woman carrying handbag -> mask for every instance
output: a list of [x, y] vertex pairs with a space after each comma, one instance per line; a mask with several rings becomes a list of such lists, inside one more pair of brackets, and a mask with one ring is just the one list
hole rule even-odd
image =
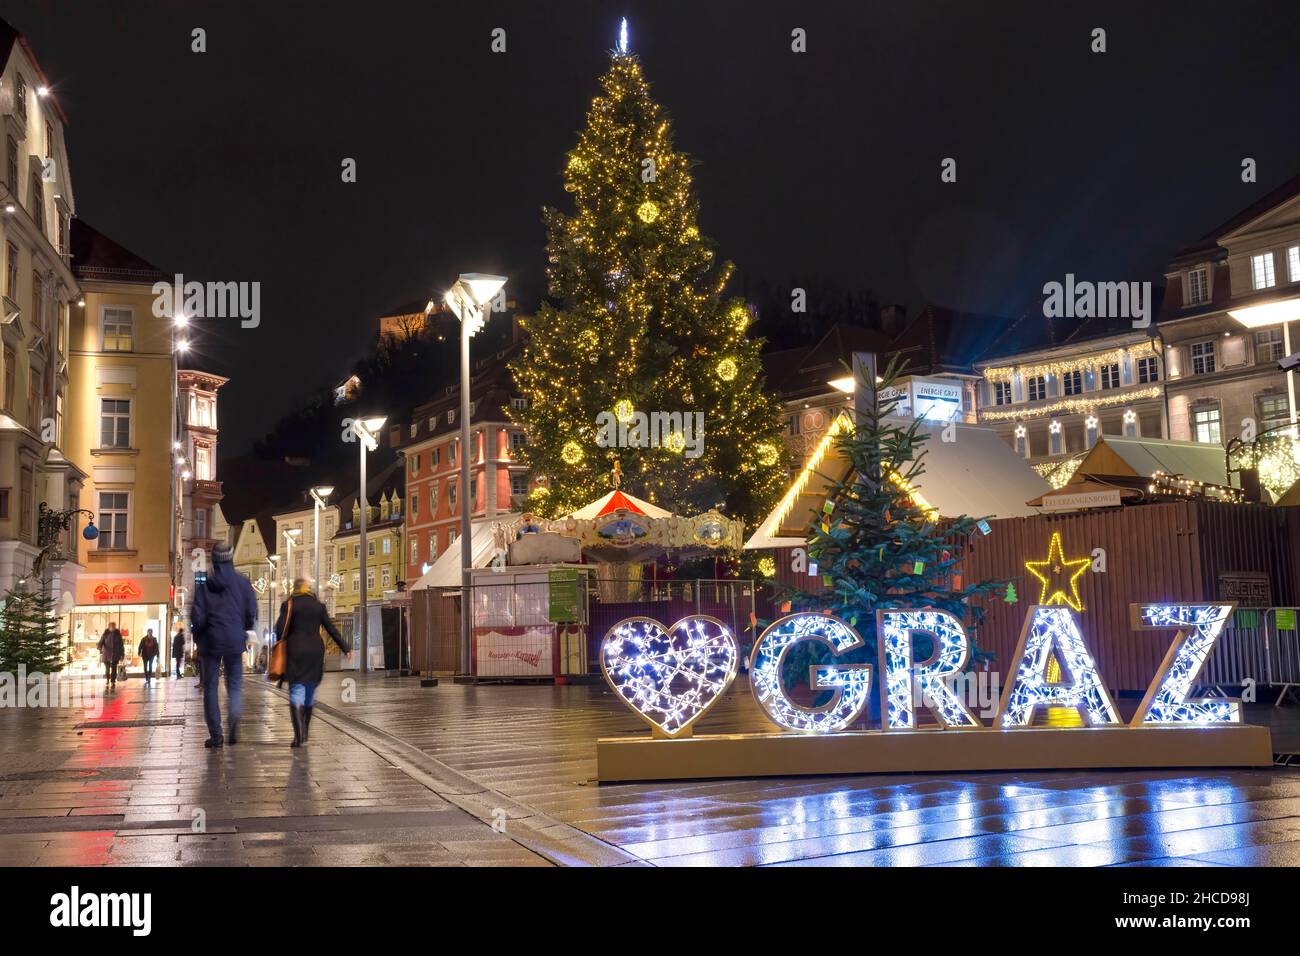
[[292, 747], [298, 747], [307, 742], [316, 689], [322, 679], [324, 666], [324, 646], [321, 635], [323, 630], [351, 660], [351, 648], [338, 631], [324, 606], [311, 591], [310, 579], [295, 579], [291, 596], [282, 604], [275, 628], [277, 641], [272, 650], [268, 672], [269, 679], [289, 683], [290, 707], [294, 736]]

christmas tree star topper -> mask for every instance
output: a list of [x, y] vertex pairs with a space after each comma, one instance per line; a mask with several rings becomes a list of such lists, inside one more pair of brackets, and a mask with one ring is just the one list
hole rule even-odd
[[1024, 562], [1026, 569], [1042, 583], [1038, 603], [1046, 605], [1065, 604], [1078, 612], [1084, 608], [1078, 590], [1078, 580], [1087, 570], [1091, 564], [1091, 558], [1068, 559], [1064, 557], [1060, 532], [1054, 532], [1050, 540], [1048, 557], [1044, 560]]
[[627, 18], [623, 17], [620, 22], [619, 32], [616, 49], [619, 54], [625, 55], [629, 53], [628, 30], [628, 25]]

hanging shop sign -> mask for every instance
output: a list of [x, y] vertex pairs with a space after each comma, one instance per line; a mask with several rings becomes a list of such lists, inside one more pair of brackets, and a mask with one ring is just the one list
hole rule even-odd
[[[1239, 701], [1191, 697], [1198, 676], [1234, 610], [1234, 603], [1132, 605], [1133, 628], [1175, 634], [1132, 720], [1124, 723], [1078, 625], [1074, 600], [1030, 606], [1012, 662], [1012, 675], [989, 724], [971, 712], [954, 686], [970, 659], [970, 641], [961, 620], [945, 610], [930, 608], [877, 610], [878, 655], [874, 664], [842, 659], [864, 642], [853, 626], [829, 614], [802, 612], [781, 617], [762, 632], [749, 659], [749, 685], [754, 699], [778, 733], [694, 737], [691, 727], [722, 697], [737, 675], [738, 645], [731, 629], [713, 617], [687, 616], [667, 628], [645, 617], [628, 618], [609, 629], [601, 645], [601, 667], [613, 692], [652, 728], [651, 738], [601, 740], [597, 745], [601, 780], [951, 769], [1032, 769], [1036, 767], [1266, 765], [1272, 761], [1268, 729], [1243, 724]], [[815, 707], [796, 702], [783, 682], [783, 666], [792, 650], [812, 642], [830, 651], [830, 662], [810, 666], [809, 685], [815, 691], [830, 691], [828, 701]], [[1082, 715], [1084, 728], [1034, 727], [1035, 719], [1045, 708], [1070, 708]], [[873, 682], [880, 697], [881, 730], [849, 732], [870, 704]], [[927, 661], [915, 662], [912, 644], [922, 635], [934, 650]], [[930, 712], [937, 727], [917, 729], [917, 708]], [[1070, 573], [1069, 561], [1054, 553], [1052, 571]]]

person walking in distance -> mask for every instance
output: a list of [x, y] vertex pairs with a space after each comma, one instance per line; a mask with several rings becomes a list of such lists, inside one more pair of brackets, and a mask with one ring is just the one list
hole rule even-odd
[[[256, 599], [248, 578], [234, 570], [232, 548], [220, 542], [212, 548], [211, 567], [204, 583], [197, 585], [191, 611], [191, 631], [201, 657], [200, 670], [205, 718], [210, 736], [204, 747], [219, 748], [227, 742], [233, 745], [237, 742], [237, 729], [242, 709], [243, 658], [246, 632], [254, 627], [256, 616]], [[223, 737], [220, 704], [217, 686], [222, 667], [224, 667], [229, 711], [228, 736]]]
[[172, 655], [174, 667], [174, 677], [179, 678], [182, 676], [185, 656], [185, 636], [183, 627], [178, 624], [177, 628], [172, 640]]
[[146, 687], [150, 685], [153, 675], [154, 666], [158, 656], [159, 648], [157, 640], [154, 636], [152, 629], [147, 629], [145, 636], [141, 639], [137, 651], [143, 662], [144, 682]]
[[281, 681], [289, 681], [290, 713], [294, 733], [293, 748], [307, 743], [316, 690], [323, 676], [324, 662], [324, 644], [320, 636], [322, 628], [351, 660], [352, 651], [350, 645], [339, 633], [324, 606], [312, 592], [309, 579], [295, 579], [291, 596], [281, 605], [275, 628], [277, 640], [286, 642], [287, 658]]
[[115, 689], [119, 666], [124, 657], [125, 651], [123, 636], [114, 621], [109, 621], [108, 626], [102, 634], [97, 646], [105, 667], [105, 685], [111, 689]]

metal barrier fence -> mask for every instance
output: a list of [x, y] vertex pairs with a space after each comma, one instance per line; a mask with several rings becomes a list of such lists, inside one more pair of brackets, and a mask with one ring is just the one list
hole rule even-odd
[[[599, 644], [609, 628], [625, 618], [643, 615], [667, 627], [693, 613], [713, 616], [731, 628], [744, 655], [754, 641], [755, 585], [752, 580], [634, 580], [598, 577], [593, 572], [581, 571], [576, 613], [557, 614], [546, 579], [525, 581], [477, 581], [469, 588], [475, 672], [480, 677], [520, 678], [599, 674]], [[461, 588], [431, 589], [412, 591], [410, 644], [413, 668], [424, 672], [455, 673], [459, 668]]]
[[1257, 685], [1282, 688], [1279, 704], [1293, 688], [1300, 687], [1300, 637], [1296, 625], [1300, 615], [1300, 609], [1271, 607], [1239, 609], [1221, 635], [1199, 678], [1199, 684], [1207, 686], [1240, 685], [1251, 680]]

